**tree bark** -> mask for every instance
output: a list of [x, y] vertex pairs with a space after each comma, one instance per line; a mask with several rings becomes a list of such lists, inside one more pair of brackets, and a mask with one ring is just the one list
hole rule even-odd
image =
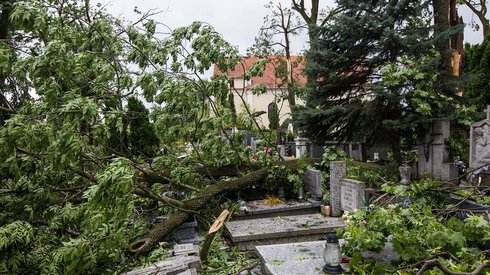
[[478, 266], [474, 271], [470, 272], [459, 272], [451, 271], [438, 260], [437, 259], [433, 259], [425, 262], [421, 269], [418, 271], [416, 275], [422, 275], [430, 268], [435, 266], [446, 274], [451, 275], [475, 275], [482, 274], [482, 271], [487, 268], [490, 267], [490, 263], [485, 263]]
[[9, 32], [9, 28], [10, 24], [9, 23], [9, 18], [8, 20], [11, 10], [11, 5], [10, 1], [5, 0], [1, 0], [0, 3], [2, 6], [0, 21], [0, 43], [7, 43], [8, 34]]
[[[238, 191], [250, 186], [264, 181], [269, 174], [269, 170], [267, 168], [263, 168], [249, 173], [239, 178], [226, 181], [220, 181], [217, 183], [209, 186], [204, 189], [195, 197], [183, 202], [182, 208], [187, 211], [178, 210], [162, 223], [158, 225], [144, 238], [133, 242], [130, 248], [130, 251], [136, 253], [149, 253], [153, 248], [176, 228], [183, 223], [190, 217], [191, 213], [199, 210], [212, 198], [224, 193], [233, 192]], [[292, 171], [295, 171], [299, 169], [301, 162], [295, 161], [289, 161], [287, 162], [279, 162], [278, 165], [282, 165]], [[313, 164], [320, 159], [309, 159], [309, 164]]]
[[401, 148], [401, 139], [399, 131], [396, 131], [396, 130], [392, 133], [391, 144], [393, 156], [394, 161], [400, 166], [404, 163], [402, 163]]
[[[196, 166], [193, 170], [197, 173], [204, 176], [213, 178], [228, 177], [234, 177], [238, 176], [240, 172], [249, 169], [256, 170], [261, 168], [257, 165], [253, 165], [245, 167], [243, 166], [239, 166], [227, 165], [229, 166], [215, 167], [210, 167]], [[148, 184], [153, 184], [158, 183], [163, 184], [167, 184], [171, 183], [170, 174], [165, 172], [159, 172], [147, 170], [140, 174], [142, 180]]]
[[[0, 21], [0, 47], [3, 47], [5, 44], [8, 48], [9, 40], [8, 42], [9, 34], [9, 29], [10, 25], [9, 20], [10, 13], [12, 8], [11, 7], [12, 2], [8, 0], [1, 0], [0, 3], [1, 10]], [[4, 114], [0, 114], [0, 122], [7, 119], [11, 113], [14, 113], [14, 111], [4, 94], [6, 75], [0, 75], [0, 104], [1, 110]]]
[[[227, 181], [221, 181], [214, 185], [212, 185], [203, 190], [198, 196], [188, 201], [184, 202], [183, 207], [185, 209], [196, 211], [203, 207], [210, 199], [222, 193], [226, 192], [237, 191], [261, 181], [265, 180], [268, 174], [268, 169], [260, 169], [262, 170], [255, 171], [235, 180]], [[131, 248], [131, 252], [146, 253], [152, 250], [154, 246], [158, 244], [162, 240], [181, 224], [185, 222], [190, 217], [191, 213], [178, 210], [162, 223], [158, 225], [142, 240], [134, 242]]]
[[[436, 34], [443, 32], [449, 27], [449, 0], [433, 0], [434, 19], [435, 29]], [[445, 39], [447, 40], [442, 40], [437, 42], [436, 49], [440, 52], [442, 59], [441, 57], [440, 68], [449, 73], [451, 66], [451, 62], [450, 39]]]

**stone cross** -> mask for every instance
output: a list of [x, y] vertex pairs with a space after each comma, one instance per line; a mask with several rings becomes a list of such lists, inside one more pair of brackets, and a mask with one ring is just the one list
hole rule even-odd
[[489, 120], [490, 120], [490, 105], [487, 105], [487, 111], [486, 109], [487, 114], [486, 119]]

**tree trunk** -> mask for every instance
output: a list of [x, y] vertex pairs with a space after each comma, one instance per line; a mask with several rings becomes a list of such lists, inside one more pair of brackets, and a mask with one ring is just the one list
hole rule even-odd
[[489, 20], [485, 20], [487, 21], [481, 21], [485, 23], [482, 23], [483, 27], [483, 38], [485, 39], [490, 33], [490, 25]]
[[9, 31], [9, 18], [8, 20], [11, 10], [11, 5], [10, 1], [5, 0], [1, 0], [0, 3], [2, 6], [1, 14], [0, 19], [0, 43], [4, 43], [7, 44], [7, 40]]
[[[11, 10], [11, 5], [10, 1], [2, 0], [0, 3], [2, 7], [0, 18], [0, 47], [4, 47], [6, 44], [8, 48], [9, 28], [10, 24], [9, 23], [9, 18]], [[6, 79], [7, 75], [0, 75], [0, 107], [2, 107], [6, 110], [12, 110], [12, 109], [7, 99], [3, 93]], [[0, 125], [2, 124], [2, 120], [8, 119], [10, 111], [5, 113], [7, 114], [0, 115]]]
[[[235, 180], [227, 181], [222, 181], [214, 185], [209, 186], [196, 197], [184, 203], [183, 209], [197, 211], [201, 208], [212, 198], [222, 193], [226, 192], [237, 191], [262, 181], [266, 179], [268, 173], [268, 169], [260, 169], [262, 170], [255, 171]], [[162, 240], [181, 224], [185, 222], [192, 213], [179, 210], [162, 223], [156, 226], [144, 239], [134, 242], [130, 248], [132, 252], [142, 253], [146, 253], [152, 250], [154, 246], [158, 244]]]
[[391, 145], [393, 156], [394, 161], [400, 166], [404, 163], [402, 163], [401, 148], [401, 139], [399, 131], [395, 131], [392, 133], [391, 144]]
[[[434, 19], [435, 29], [436, 34], [443, 32], [449, 27], [449, 9], [450, 5], [449, 0], [433, 0]], [[441, 57], [440, 67], [443, 71], [447, 71], [449, 73], [451, 66], [451, 62], [450, 39], [445, 39], [447, 40], [442, 40], [437, 42], [436, 49], [440, 52], [442, 59]]]
[[[237, 179], [225, 181], [221, 181], [204, 189], [195, 197], [183, 202], [182, 210], [183, 208], [187, 211], [178, 210], [162, 223], [158, 225], [144, 238], [136, 241], [131, 244], [130, 251], [136, 253], [149, 253], [153, 248], [176, 228], [187, 220], [191, 214], [191, 212], [199, 211], [210, 199], [223, 193], [239, 191], [254, 184], [262, 182], [267, 178], [269, 171], [266, 167], [261, 169], [251, 172]], [[303, 161], [301, 162], [295, 161], [281, 162], [277, 165], [285, 166], [292, 171], [297, 171]], [[308, 164], [313, 164], [320, 159], [310, 159]]]

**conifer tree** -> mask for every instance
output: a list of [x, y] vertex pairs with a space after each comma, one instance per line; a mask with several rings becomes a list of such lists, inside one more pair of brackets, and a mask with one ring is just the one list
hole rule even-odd
[[364, 141], [370, 143], [386, 143], [391, 145], [395, 161], [401, 163], [400, 146], [404, 137], [412, 137], [431, 121], [445, 117], [449, 104], [454, 104], [452, 91], [437, 81], [440, 68], [440, 55], [436, 46], [449, 39], [449, 31], [439, 30], [435, 32], [431, 24], [430, 1], [396, 1], [392, 0], [376, 1], [362, 1], [340, 0], [337, 5], [344, 11], [337, 15], [333, 23], [318, 29], [318, 39], [316, 49], [307, 53], [308, 65], [306, 71], [310, 78], [316, 80], [310, 87], [306, 107], [296, 107], [297, 126], [310, 137], [320, 142], [328, 140], [347, 141]]
[[481, 44], [473, 45], [466, 45], [465, 50], [465, 70], [468, 81], [465, 87], [465, 97], [469, 99], [475, 105], [477, 110], [484, 110], [490, 103], [490, 39], [488, 36]]
[[153, 157], [157, 151], [159, 143], [158, 138], [155, 133], [155, 131], [149, 120], [149, 112], [141, 101], [134, 97], [130, 97], [128, 100], [128, 118], [130, 131], [128, 136], [130, 149], [133, 155], [140, 155], [148, 157]]

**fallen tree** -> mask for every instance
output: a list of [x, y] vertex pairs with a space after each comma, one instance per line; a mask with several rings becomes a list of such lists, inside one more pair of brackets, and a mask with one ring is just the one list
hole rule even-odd
[[[242, 190], [253, 185], [257, 185], [265, 181], [270, 173], [269, 168], [263, 168], [248, 173], [238, 178], [229, 180], [223, 180], [208, 186], [202, 190], [194, 197], [185, 201], [179, 205], [180, 209], [163, 222], [155, 227], [145, 238], [136, 241], [131, 244], [131, 251], [135, 253], [142, 253], [149, 252], [157, 243], [161, 241], [177, 227], [186, 221], [192, 213], [194, 213], [200, 209], [212, 198], [224, 193], [228, 193]], [[311, 159], [307, 161], [297, 161], [299, 160], [277, 162], [277, 166], [282, 166], [294, 174], [299, 168], [303, 169], [305, 164], [313, 164], [319, 159]]]
[[[212, 198], [264, 182], [281, 165], [293, 173], [300, 162], [283, 163], [276, 155], [259, 152], [254, 161], [252, 149], [243, 146], [245, 135], [240, 133], [230, 135], [224, 130], [240, 124], [242, 128], [264, 137], [266, 147], [275, 148], [275, 144], [267, 143], [270, 133], [261, 133], [251, 112], [237, 121], [234, 108], [229, 101], [228, 76], [220, 75], [208, 80], [200, 76], [214, 64], [223, 72], [235, 67], [240, 58], [237, 49], [225, 41], [211, 26], [197, 22], [162, 35], [161, 25], [152, 20], [152, 12], [144, 13], [139, 21], [126, 23], [107, 14], [102, 7], [93, 6], [87, 1], [52, 2], [48, 1], [2, 1], [1, 18], [9, 18], [9, 24], [16, 28], [7, 28], [7, 43], [0, 42], [0, 59], [8, 63], [0, 69], [1, 91], [28, 91], [36, 95], [36, 100], [27, 100], [13, 111], [2, 105], [0, 122], [0, 208], [8, 209], [0, 214], [0, 273], [41, 273], [56, 274], [118, 272], [137, 257], [127, 258], [128, 248], [138, 254], [146, 254], [192, 214], [199, 213]], [[145, 220], [145, 216], [168, 216], [161, 224], [153, 224]], [[150, 113], [140, 101], [144, 99], [154, 105]], [[261, 73], [256, 70], [245, 74]]]

